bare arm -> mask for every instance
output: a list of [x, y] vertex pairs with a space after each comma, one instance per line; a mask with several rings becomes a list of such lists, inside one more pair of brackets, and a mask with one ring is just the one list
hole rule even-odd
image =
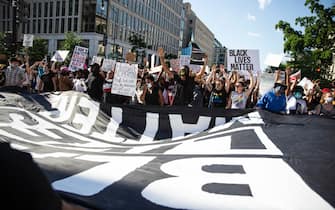
[[159, 102], [160, 106], [164, 106], [164, 101], [162, 91], [159, 89], [158, 93], [159, 97]]
[[254, 83], [254, 78], [251, 70], [247, 71], [249, 72], [250, 79], [250, 83], [247, 91], [246, 92], [247, 97], [249, 97], [251, 93], [253, 90], [255, 83], [254, 85], [255, 81]]
[[163, 71], [167, 73], [169, 78], [173, 78], [174, 76], [172, 72], [171, 73], [167, 66], [165, 62], [165, 58], [164, 57], [165, 53], [163, 48], [161, 46], [158, 50], [158, 53], [160, 60], [161, 63], [163, 68]]

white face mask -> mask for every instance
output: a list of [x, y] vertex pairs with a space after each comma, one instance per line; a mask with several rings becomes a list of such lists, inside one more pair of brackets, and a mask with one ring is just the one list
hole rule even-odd
[[328, 103], [332, 103], [334, 99], [332, 98], [334, 97], [329, 97], [325, 98], [325, 101]]
[[18, 66], [15, 62], [15, 64], [11, 64], [12, 69], [13, 68], [16, 68]]
[[151, 89], [152, 88], [152, 84], [151, 83], [147, 83], [147, 88]]

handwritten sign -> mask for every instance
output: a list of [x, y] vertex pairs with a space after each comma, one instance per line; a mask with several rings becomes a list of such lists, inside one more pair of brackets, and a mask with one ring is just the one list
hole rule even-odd
[[101, 64], [103, 57], [99, 56], [93, 56], [91, 64], [97, 63], [97, 64], [101, 65]]
[[102, 70], [106, 72], [113, 70], [115, 70], [116, 60], [108, 59], [104, 59], [103, 61]]
[[69, 52], [68, 50], [60, 50], [56, 51], [56, 52], [51, 59], [51, 61], [60, 62], [64, 62]]
[[255, 72], [260, 70], [259, 54], [259, 50], [237, 49], [231, 49], [229, 50], [228, 51], [228, 57], [227, 62], [228, 60], [228, 65], [227, 67], [228, 71], [236, 70], [239, 71], [246, 71], [250, 70]]
[[34, 35], [30, 34], [24, 34], [23, 43], [22, 45], [25, 47], [32, 47], [33, 45]]
[[138, 71], [138, 66], [137, 64], [117, 63], [116, 62], [116, 66], [115, 70], [113, 83], [111, 92], [114, 94], [122, 95], [127, 96], [135, 96], [136, 90], [136, 86]]
[[84, 67], [88, 53], [88, 48], [77, 46], [76, 46], [74, 51], [72, 57], [69, 67], [70, 70], [72, 71], [76, 71], [84, 68]]

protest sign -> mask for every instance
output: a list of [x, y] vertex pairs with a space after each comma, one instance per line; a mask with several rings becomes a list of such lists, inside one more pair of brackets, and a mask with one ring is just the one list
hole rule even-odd
[[108, 59], [104, 59], [103, 61], [102, 70], [105, 72], [112, 71], [110, 70], [115, 70], [116, 60]]
[[185, 65], [189, 66], [190, 64], [191, 56], [189, 55], [181, 55], [180, 58], [180, 68], [184, 66]]
[[68, 50], [57, 50], [56, 52], [51, 59], [51, 61], [58, 62], [64, 62], [69, 52]]
[[180, 59], [171, 59], [170, 62], [170, 66], [172, 70], [173, 71], [178, 72], [180, 69]]
[[88, 48], [77, 46], [76, 46], [74, 51], [72, 57], [69, 67], [70, 70], [72, 71], [76, 71], [84, 68], [84, 67], [88, 53]]
[[256, 72], [260, 70], [259, 57], [259, 50], [241, 49], [232, 49], [228, 50], [228, 56], [227, 62], [228, 60], [228, 65], [227, 67], [228, 71], [236, 70], [239, 71], [246, 71], [250, 70], [254, 72]]
[[99, 56], [93, 56], [91, 64], [97, 63], [97, 64], [101, 65], [101, 64], [103, 57]]
[[30, 34], [24, 34], [23, 43], [22, 45], [25, 47], [32, 47], [33, 45], [34, 35]]
[[115, 94], [127, 96], [135, 96], [136, 90], [136, 86], [138, 71], [138, 66], [137, 64], [117, 63], [116, 64], [112, 88], [112, 93]]

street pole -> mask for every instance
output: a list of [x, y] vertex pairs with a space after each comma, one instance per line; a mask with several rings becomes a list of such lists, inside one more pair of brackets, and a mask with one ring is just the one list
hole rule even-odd
[[12, 0], [12, 48], [11, 52], [12, 56], [15, 56], [16, 52], [17, 33], [17, 2], [18, 4], [17, 0]]

